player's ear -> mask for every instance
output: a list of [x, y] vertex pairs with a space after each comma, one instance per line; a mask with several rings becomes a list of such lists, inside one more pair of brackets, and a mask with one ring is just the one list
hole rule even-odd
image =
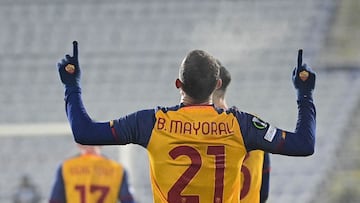
[[179, 78], [177, 78], [175, 82], [175, 85], [178, 90], [180, 88], [184, 85], [183, 84]]
[[214, 89], [218, 89], [221, 88], [222, 84], [222, 80], [220, 79], [217, 80], [216, 88]]

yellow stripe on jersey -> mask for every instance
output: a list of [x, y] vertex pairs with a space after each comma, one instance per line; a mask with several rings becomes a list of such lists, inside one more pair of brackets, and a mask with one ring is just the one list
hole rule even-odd
[[284, 131], [282, 131], [282, 139], [285, 139], [286, 137], [286, 132]]
[[254, 150], [247, 153], [247, 154], [243, 162], [241, 169], [242, 174], [241, 179], [242, 177], [241, 182], [242, 184], [240, 197], [241, 203], [253, 203], [260, 202], [260, 193], [262, 180], [263, 168], [264, 156], [264, 152], [260, 150]]
[[87, 155], [83, 155], [65, 161], [62, 167], [62, 173], [64, 180], [65, 190], [67, 203], [95, 203], [99, 202], [108, 203], [115, 203], [118, 199], [118, 194], [124, 171], [122, 167], [116, 162], [100, 156]]
[[153, 188], [154, 200], [156, 203], [169, 202], [190, 202], [209, 203], [213, 202], [222, 203], [235, 203], [239, 202], [240, 192], [240, 166], [246, 152], [239, 125], [233, 114], [219, 113], [211, 106], [191, 106], [187, 107], [183, 107], [176, 111], [158, 111], [156, 114], [156, 122], [147, 148], [149, 153], [151, 183]]

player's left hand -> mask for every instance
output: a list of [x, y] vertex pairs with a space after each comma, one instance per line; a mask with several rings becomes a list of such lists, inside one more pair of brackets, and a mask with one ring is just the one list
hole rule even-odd
[[301, 48], [298, 52], [298, 62], [297, 67], [295, 67], [292, 74], [292, 78], [294, 86], [297, 91], [298, 100], [299, 99], [307, 97], [310, 98], [312, 97], [312, 93], [315, 87], [315, 84], [316, 74], [311, 68], [311, 67], [306, 64], [302, 64], [302, 54], [303, 50]]
[[63, 58], [57, 65], [57, 66], [62, 83], [64, 84], [66, 88], [71, 87], [80, 87], [80, 69], [78, 59], [78, 45], [77, 41], [73, 41], [73, 57], [66, 53], [65, 58]]

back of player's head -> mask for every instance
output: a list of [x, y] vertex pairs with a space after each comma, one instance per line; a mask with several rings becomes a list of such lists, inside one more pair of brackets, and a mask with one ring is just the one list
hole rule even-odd
[[227, 88], [231, 81], [231, 76], [229, 72], [220, 62], [219, 60], [218, 63], [220, 66], [220, 77], [222, 81], [222, 86], [217, 90], [221, 90], [225, 92]]
[[221, 98], [224, 98], [225, 96], [226, 91], [228, 86], [231, 81], [231, 76], [228, 70], [223, 66], [219, 60], [217, 60], [218, 65], [219, 63], [220, 69], [220, 78], [222, 81], [222, 86], [215, 91], [213, 96], [214, 102], [219, 102], [217, 101]]
[[217, 63], [215, 58], [206, 52], [201, 50], [194, 50], [189, 52], [183, 61], [180, 68], [180, 79], [183, 84], [182, 88], [185, 93], [200, 103], [206, 101], [213, 92], [214, 91], [218, 81], [220, 72], [219, 68], [219, 64]]

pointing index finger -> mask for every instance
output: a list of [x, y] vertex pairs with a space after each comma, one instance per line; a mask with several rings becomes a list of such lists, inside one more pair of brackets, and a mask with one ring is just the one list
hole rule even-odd
[[301, 49], [299, 49], [298, 54], [298, 61], [297, 72], [300, 79], [301, 80], [304, 82], [308, 79], [309, 75], [309, 73], [305, 68], [302, 63], [302, 58], [303, 50]]
[[73, 41], [73, 57], [77, 58], [78, 56], [78, 45], [77, 41]]
[[300, 69], [302, 65], [302, 59], [303, 51], [304, 50], [300, 49], [298, 51], [298, 56], [297, 65], [298, 69]]

